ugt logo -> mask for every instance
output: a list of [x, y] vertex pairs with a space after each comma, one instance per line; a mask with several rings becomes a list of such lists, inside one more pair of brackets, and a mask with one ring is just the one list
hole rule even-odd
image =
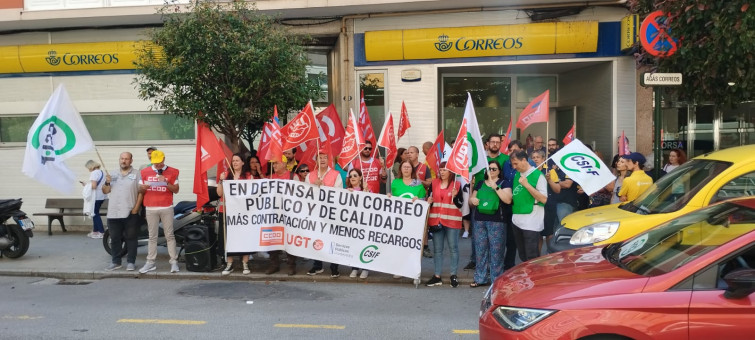
[[379, 256], [380, 252], [378, 251], [378, 247], [374, 245], [369, 245], [363, 249], [360, 254], [359, 260], [363, 263], [368, 263], [372, 262]]
[[[55, 116], [50, 118], [45, 121], [36, 129], [32, 138], [32, 146], [36, 149], [42, 148], [43, 150], [40, 162], [44, 165], [47, 161], [55, 161], [55, 157], [66, 153], [72, 150], [76, 144], [76, 137], [74, 132], [69, 125]], [[56, 136], [59, 136], [64, 134], [65, 142], [61, 148], [56, 149]], [[40, 142], [41, 137], [44, 137], [43, 142]], [[60, 137], [57, 137], [57, 141], [60, 142]]]
[[596, 171], [600, 169], [600, 163], [597, 159], [590, 155], [576, 152], [565, 155], [561, 160], [561, 165], [562, 169], [567, 170], [571, 172], [583, 172], [591, 175], [598, 176], [600, 175], [598, 171]]
[[452, 48], [453, 44], [452, 42], [448, 42], [449, 38], [450, 37], [444, 34], [443, 34], [438, 37], [439, 41], [435, 43], [435, 47], [438, 51], [442, 52], [446, 52]]
[[61, 58], [56, 56], [56, 54], [57, 54], [55, 50], [50, 50], [48, 53], [48, 57], [45, 58], [46, 62], [52, 66], [56, 66], [60, 64], [61, 60]]

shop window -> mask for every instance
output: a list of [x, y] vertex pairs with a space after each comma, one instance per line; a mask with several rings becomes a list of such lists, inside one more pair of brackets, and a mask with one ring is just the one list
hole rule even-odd
[[[194, 121], [173, 115], [138, 113], [133, 114], [83, 114], [82, 118], [94, 141], [131, 141], [154, 140], [187, 140], [195, 138], [194, 127]], [[4, 143], [19, 142], [26, 142], [28, 132], [37, 116], [26, 116], [24, 117], [0, 117], [0, 142]]]
[[329, 86], [328, 82], [329, 76], [327, 61], [327, 54], [323, 53], [316, 53], [310, 52], [307, 54], [310, 64], [306, 69], [308, 79], [313, 81], [319, 85], [320, 89], [319, 96], [316, 98], [312, 98], [314, 104], [318, 107], [324, 107], [329, 105]]
[[512, 81], [510, 77], [448, 76], [444, 76], [442, 86], [442, 99], [441, 128], [445, 130], [444, 137], [450, 145], [458, 133], [468, 98], [467, 93], [471, 94], [481, 134], [486, 138], [491, 134], [504, 134], [509, 124], [511, 116], [511, 85]]
[[714, 150], [714, 129], [715, 105], [702, 105], [695, 107], [695, 122], [694, 127], [691, 132], [693, 133], [693, 138], [690, 142], [692, 145], [691, 155], [688, 155], [688, 159]]
[[[385, 121], [386, 109], [386, 100], [385, 73], [381, 72], [366, 72], [359, 74], [359, 85], [360, 93], [364, 93], [364, 98], [365, 102], [376, 138], [378, 138]], [[397, 123], [398, 116], [395, 116], [393, 121]], [[355, 115], [359, 115], [359, 112], [355, 112]], [[357, 94], [358, 99], [361, 94]]]
[[550, 90], [549, 99], [550, 102], [556, 102], [557, 94], [557, 76], [517, 76], [517, 83], [516, 98], [518, 104], [525, 104], [520, 106], [523, 108], [539, 95], [548, 90]]

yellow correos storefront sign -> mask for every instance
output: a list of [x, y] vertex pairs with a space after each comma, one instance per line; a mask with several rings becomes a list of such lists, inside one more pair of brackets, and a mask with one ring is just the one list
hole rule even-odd
[[597, 51], [598, 31], [598, 21], [580, 22], [536, 23], [532, 24], [420, 29], [380, 31], [370, 31], [365, 33], [366, 61], [406, 60], [503, 56], [593, 52]]
[[116, 41], [114, 42], [82, 43], [6, 46], [0, 47], [0, 73], [22, 73], [82, 71], [120, 70], [135, 69], [133, 62], [136, 60], [136, 51], [148, 42], [128, 41]]

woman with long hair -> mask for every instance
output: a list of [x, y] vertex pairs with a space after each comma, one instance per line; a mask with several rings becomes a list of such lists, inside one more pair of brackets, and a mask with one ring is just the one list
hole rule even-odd
[[[223, 198], [223, 189], [222, 180], [247, 180], [252, 178], [249, 172], [245, 172], [244, 170], [246, 162], [243, 159], [242, 155], [237, 153], [232, 156], [231, 167], [231, 171], [222, 173], [220, 177], [221, 179], [217, 186], [217, 193], [220, 197], [221, 203], [219, 210], [221, 214], [221, 223], [218, 234], [218, 249], [221, 256], [225, 255], [225, 238], [226, 234], [225, 225], [226, 218], [224, 209]], [[221, 273], [223, 275], [229, 275], [233, 270], [234, 256], [241, 256], [243, 265], [243, 270], [242, 274], [246, 275], [250, 273], [250, 270], [248, 266], [249, 257], [250, 253], [227, 253], [226, 266]]]
[[683, 164], [687, 161], [686, 153], [682, 150], [677, 148], [671, 150], [669, 154], [669, 159], [668, 157], [669, 162], [663, 167], [663, 172], [668, 173], [674, 170], [679, 166]]
[[428, 202], [430, 206], [428, 218], [428, 228], [433, 231], [434, 265], [434, 276], [426, 282], [426, 286], [437, 286], [442, 285], [441, 273], [443, 265], [443, 258], [444, 242], [448, 244], [450, 252], [450, 283], [453, 288], [458, 286], [457, 274], [459, 257], [458, 248], [458, 241], [462, 225], [462, 215], [461, 208], [463, 201], [461, 183], [455, 180], [455, 175], [445, 168], [446, 162], [440, 164], [439, 177], [432, 180], [428, 197]]
[[89, 182], [79, 182], [83, 185], [90, 185], [92, 194], [94, 195], [94, 206], [91, 217], [93, 222], [93, 231], [86, 235], [91, 238], [95, 238], [99, 239], [103, 238], [104, 231], [104, 227], [100, 213], [100, 209], [108, 195], [103, 193], [102, 188], [105, 183], [105, 173], [100, 169], [101, 165], [97, 162], [93, 160], [86, 161], [85, 167], [90, 171]]
[[397, 154], [392, 168], [392, 172], [395, 179], [400, 177], [400, 163], [407, 159], [406, 158], [405, 154], [406, 150], [407, 149], [402, 147], [397, 150]]
[[618, 194], [625, 178], [631, 175], [631, 171], [629, 171], [625, 162], [624, 158], [619, 158], [616, 163], [617, 177], [613, 182], [609, 184], [604, 188], [612, 193], [611, 198], [610, 204], [621, 203], [620, 198]]
[[262, 171], [260, 160], [257, 156], [250, 156], [246, 163], [245, 163], [244, 167], [242, 171], [249, 174], [249, 179], [259, 179], [264, 178]]
[[483, 181], [476, 183], [469, 200], [473, 207], [474, 234], [474, 245], [476, 253], [476, 265], [473, 282], [469, 287], [478, 287], [488, 285], [504, 272], [503, 260], [507, 237], [513, 237], [513, 235], [506, 235], [506, 226], [502, 210], [504, 205], [501, 199], [502, 189], [504, 178], [503, 173], [499, 163], [494, 160], [490, 160]]
[[[353, 168], [348, 172], [346, 184], [346, 189], [349, 191], [359, 191], [370, 192], [369, 188], [364, 180], [362, 173], [360, 169]], [[366, 279], [369, 275], [369, 271], [357, 267], [353, 267], [349, 277], [356, 278], [359, 273], [360, 269], [362, 273], [358, 276], [362, 279]]]
[[418, 199], [424, 199], [426, 196], [426, 191], [421, 181], [416, 178], [416, 171], [409, 160], [401, 161], [400, 168], [400, 173], [398, 177], [391, 182], [391, 195], [411, 199], [414, 201]]

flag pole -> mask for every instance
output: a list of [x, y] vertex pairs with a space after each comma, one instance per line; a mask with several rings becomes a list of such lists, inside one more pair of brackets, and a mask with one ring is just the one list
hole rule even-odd
[[105, 164], [97, 148], [95, 146], [96, 155], [97, 153], [98, 159], [99, 159], [104, 171], [109, 174], [109, 173], [106, 168]]

